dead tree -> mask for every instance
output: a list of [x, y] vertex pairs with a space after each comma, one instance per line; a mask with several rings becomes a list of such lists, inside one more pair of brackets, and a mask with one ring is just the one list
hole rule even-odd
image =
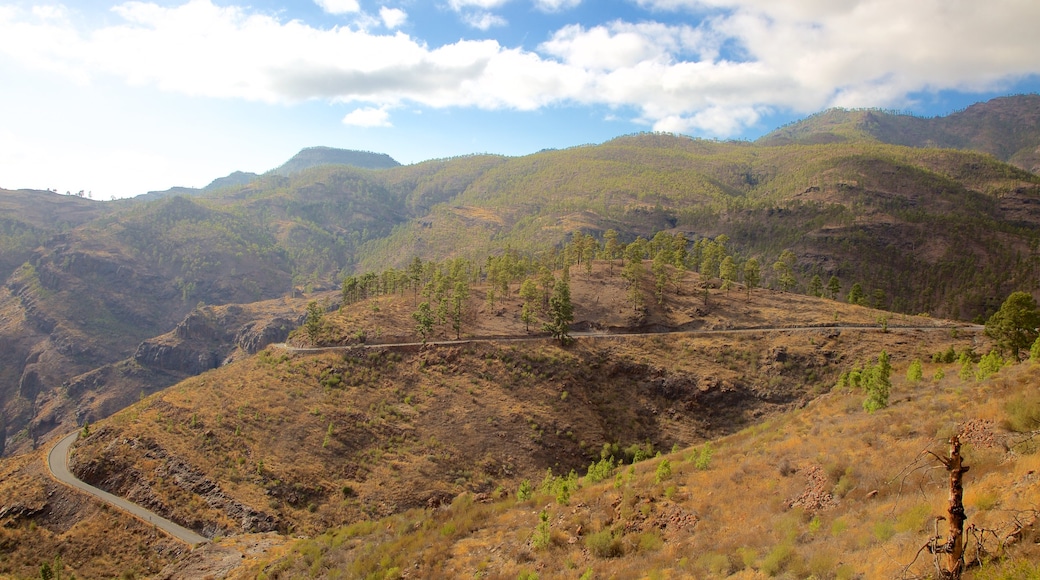
[[[964, 536], [965, 512], [963, 502], [963, 476], [970, 468], [963, 464], [960, 452], [961, 445], [958, 434], [950, 438], [950, 447], [949, 458], [944, 458], [931, 453], [945, 468], [949, 475], [949, 499], [947, 515], [944, 519], [948, 522], [946, 541], [940, 544], [941, 538], [936, 534], [929, 546], [929, 550], [933, 555], [935, 566], [940, 578], [957, 580], [961, 578], [965, 565], [964, 557], [965, 547]], [[945, 567], [941, 562], [945, 553]]]

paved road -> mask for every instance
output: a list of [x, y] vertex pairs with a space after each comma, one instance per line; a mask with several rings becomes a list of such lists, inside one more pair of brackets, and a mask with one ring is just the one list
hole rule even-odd
[[[68, 459], [71, 447], [80, 432], [76, 431], [60, 439], [52, 448], [47, 457], [47, 463], [51, 474], [56, 480], [101, 500], [136, 517], [142, 521], [151, 524], [178, 539], [192, 546], [208, 541], [205, 537], [164, 518], [136, 504], [85, 483], [75, 477], [68, 468]], [[879, 330], [876, 326], [836, 326], [805, 326], [781, 328], [744, 328], [646, 333], [604, 333], [582, 332], [571, 334], [576, 338], [615, 338], [641, 336], [658, 336], [666, 334], [704, 335], [715, 334], [795, 331], [800, 332], [810, 331]], [[424, 343], [398, 343], [306, 348], [291, 347], [282, 343], [271, 346], [297, 352], [318, 352], [362, 347], [367, 348], [420, 346]], [[481, 337], [467, 340], [430, 342], [426, 345], [453, 345], [477, 342], [518, 342], [552, 340], [547, 337]], [[951, 327], [902, 327], [890, 326], [889, 331], [908, 330], [932, 331], [941, 330], [949, 331]], [[961, 329], [979, 330], [982, 326], [966, 326]]]
[[80, 434], [78, 430], [60, 439], [51, 449], [47, 457], [47, 464], [51, 474], [58, 481], [94, 497], [136, 517], [146, 523], [153, 525], [177, 539], [186, 543], [193, 547], [209, 540], [204, 537], [127, 500], [85, 483], [75, 477], [68, 468], [68, 462], [71, 446]]
[[[599, 332], [576, 332], [569, 334], [573, 338], [619, 338], [673, 335], [695, 335], [746, 334], [766, 332], [852, 331], [882, 331], [879, 325], [828, 325], [818, 326], [764, 327], [716, 329], [631, 333], [617, 332], [613, 333]], [[285, 343], [276, 343], [269, 346], [293, 352], [323, 352], [361, 348], [369, 349], [395, 347], [422, 347], [425, 343], [417, 342], [401, 343], [361, 344], [317, 347], [298, 347], [290, 346]], [[556, 340], [548, 336], [473, 337], [468, 339], [433, 341], [426, 342], [424, 346], [445, 346], [492, 342], [527, 342]], [[972, 331], [981, 331], [985, 328], [980, 325], [942, 326], [901, 326], [891, 325], [886, 329], [892, 333], [900, 331], [949, 331], [953, 329]]]

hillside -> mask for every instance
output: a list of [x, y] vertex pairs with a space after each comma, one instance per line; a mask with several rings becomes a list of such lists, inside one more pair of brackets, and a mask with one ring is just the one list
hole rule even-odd
[[[793, 291], [807, 293], [814, 277], [835, 280], [843, 297], [858, 283], [865, 302], [894, 312], [982, 321], [1012, 290], [1034, 290], [1039, 274], [1040, 177], [976, 152], [896, 146], [858, 139], [822, 145], [723, 143], [644, 133], [600, 144], [515, 158], [476, 155], [377, 170], [325, 163], [283, 176], [272, 174], [187, 196], [99, 203], [73, 196], [0, 191], [7, 272], [0, 293], [0, 340], [3, 344], [0, 389], [7, 454], [30, 449], [57, 427], [97, 418], [98, 409], [74, 396], [57, 416], [39, 414], [65, 395], [61, 385], [91, 375], [96, 392], [108, 389], [107, 377], [126, 377], [125, 389], [153, 392], [170, 379], [145, 373], [94, 371], [132, 358], [142, 344], [170, 332], [199, 306], [241, 304], [338, 288], [345, 276], [405, 267], [416, 257], [426, 261], [458, 257], [479, 265], [510, 250], [536, 256], [559, 252], [580, 234], [594, 237], [601, 248], [610, 229], [622, 244], [663, 233], [685, 235], [689, 249], [725, 235], [738, 274], [752, 257], [760, 263], [764, 286], [780, 287], [772, 266], [785, 250], [792, 252]], [[1029, 99], [990, 103], [1024, 118]], [[704, 265], [698, 255], [683, 266], [699, 272]], [[328, 162], [323, 149], [304, 154]], [[63, 215], [64, 225], [44, 218]], [[131, 389], [133, 375], [144, 382]]]
[[875, 140], [882, 143], [915, 147], [945, 148], [980, 151], [1033, 173], [1040, 173], [1040, 95], [1033, 94], [999, 98], [983, 103], [979, 103], [944, 117], [923, 118], [877, 110], [852, 110], [832, 109], [774, 131], [758, 139], [757, 144], [772, 146], [796, 143], [805, 144], [833, 143], [860, 140]]
[[1037, 428], [1035, 383], [1040, 372], [1035, 363], [1020, 364], [984, 381], [957, 378], [957, 364], [924, 364], [925, 379], [914, 384], [905, 379], [906, 364], [895, 363], [892, 406], [871, 415], [863, 411], [859, 390], [836, 389], [805, 406], [712, 442], [664, 453], [661, 457], [569, 479], [559, 470], [531, 477], [530, 497], [521, 497], [519, 485], [485, 496], [462, 494], [441, 510], [417, 509], [379, 520], [335, 527], [314, 538], [297, 541], [282, 554], [241, 568], [232, 578], [292, 578], [304, 575], [314, 578], [459, 577], [514, 578], [670, 578], [859, 578], [934, 577], [936, 566], [925, 549], [934, 533], [944, 542], [947, 522], [935, 520], [947, 511], [948, 482], [941, 465], [928, 451], [946, 458], [950, 435], [961, 434], [965, 458], [964, 502], [969, 526], [966, 578], [1034, 578], [1040, 575], [1036, 499], [1040, 486], [1035, 438], [1025, 431]]
[[[644, 323], [701, 330], [689, 334], [584, 338], [566, 349], [552, 340], [475, 342], [431, 347], [365, 348], [298, 354], [272, 347], [151, 396], [90, 427], [90, 436], [76, 445], [74, 468], [80, 476], [213, 536], [231, 536], [171, 567], [198, 566], [207, 553], [222, 563], [228, 554], [250, 553], [243, 566], [248, 576], [295, 577], [301, 565], [320, 576], [353, 561], [351, 577], [419, 564], [419, 576], [472, 574], [482, 568], [510, 578], [529, 568], [551, 578], [571, 569], [653, 569], [660, 557], [691, 572], [724, 565], [718, 558], [680, 560], [676, 554], [741, 554], [736, 547], [748, 546], [747, 561], [761, 570], [776, 541], [792, 553], [782, 566], [807, 566], [816, 545], [786, 534], [810, 525], [812, 517], [782, 506], [800, 493], [812, 465], [820, 464], [836, 486], [847, 471], [843, 494], [862, 493], [890, 476], [871, 475], [874, 464], [835, 442], [808, 443], [819, 433], [874, 433], [871, 448], [890, 449], [889, 437], [936, 437], [957, 420], [955, 403], [914, 394], [916, 389], [982, 398], [946, 364], [947, 380], [916, 388], [897, 380], [891, 409], [870, 417], [861, 408], [862, 394], [839, 391], [812, 404], [837, 382], [839, 374], [888, 350], [899, 375], [912, 358], [929, 361], [934, 353], [984, 348], [978, 330], [933, 319], [890, 316], [886, 333], [877, 320], [887, 314], [839, 301], [775, 292], [710, 289], [708, 301], [698, 292], [667, 292], [662, 303], [647, 301]], [[513, 495], [523, 479], [539, 484], [549, 467], [556, 475], [583, 471], [599, 458], [604, 447], [624, 461], [673, 449], [669, 479], [654, 484], [657, 462], [640, 463], [616, 493], [611, 483], [574, 489], [566, 507], [554, 507], [554, 496], [537, 495], [512, 512]], [[322, 339], [363, 333], [371, 344], [409, 326], [414, 296], [404, 293], [364, 300], [324, 316]], [[624, 279], [600, 262], [587, 275], [575, 266], [572, 281], [576, 327], [594, 318], [619, 331], [631, 316]], [[511, 293], [489, 309], [480, 286], [472, 288], [464, 333], [524, 334], [519, 299]], [[765, 504], [753, 529], [746, 519], [729, 519], [725, 501], [737, 501], [731, 483], [772, 486], [749, 494], [777, 498]], [[848, 535], [819, 536], [825, 555], [842, 546], [861, 547], [864, 532], [852, 516], [822, 511], [818, 531], [848, 524]], [[614, 523], [623, 560], [603, 559], [581, 550], [590, 535]], [[529, 543], [540, 505], [552, 515], [551, 548], [535, 549]], [[13, 547], [26, 546], [38, 516], [10, 513], [3, 534], [23, 534]], [[320, 537], [285, 550], [262, 533], [269, 530]], [[65, 557], [65, 566], [86, 577], [98, 556]], [[915, 428], [919, 404], [949, 416]], [[705, 441], [716, 449], [706, 472], [695, 467]], [[37, 533], [58, 534], [79, 515], [66, 518]], [[863, 426], [877, 416], [889, 417], [891, 429]], [[689, 272], [680, 287], [701, 288], [699, 276]], [[726, 331], [767, 325], [791, 330]], [[18, 550], [7, 566], [32, 560]], [[145, 570], [146, 562], [128, 561], [125, 569]], [[896, 501], [888, 487], [878, 502]], [[811, 564], [819, 569], [835, 562], [824, 559]], [[269, 556], [250, 545], [270, 546]], [[715, 548], [700, 547], [709, 535]]]
[[270, 171], [270, 174], [286, 177], [314, 167], [325, 165], [347, 165], [365, 169], [385, 169], [399, 166], [400, 164], [388, 155], [377, 153], [339, 149], [327, 147], [310, 147], [302, 150], [284, 164]]

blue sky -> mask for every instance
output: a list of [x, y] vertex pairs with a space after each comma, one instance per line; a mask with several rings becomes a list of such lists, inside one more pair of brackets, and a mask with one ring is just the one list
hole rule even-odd
[[176, 0], [41, 2], [0, 0], [0, 187], [88, 191], [97, 199], [129, 196], [176, 185], [200, 187], [235, 170], [263, 172], [282, 163], [303, 147], [319, 145], [384, 152], [404, 163], [481, 152], [522, 155], [544, 149], [602, 142], [618, 135], [653, 130], [724, 139], [753, 139], [779, 125], [829, 107], [883, 107], [928, 116], [946, 113], [995, 96], [1040, 89], [1039, 1], [1029, 0], [651, 0]]

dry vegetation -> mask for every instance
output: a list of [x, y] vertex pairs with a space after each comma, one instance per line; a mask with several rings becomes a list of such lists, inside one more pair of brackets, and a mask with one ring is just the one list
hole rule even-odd
[[[861, 409], [862, 394], [830, 394], [790, 418], [779, 413], [801, 407], [832, 388], [840, 373], [887, 350], [898, 367], [951, 348], [962, 351], [978, 344], [979, 331], [925, 318], [901, 317], [838, 302], [764, 290], [753, 292], [711, 290], [709, 298], [669, 291], [661, 305], [651, 299], [637, 329], [704, 329], [712, 332], [584, 338], [566, 349], [547, 339], [480, 342], [431, 347], [361, 347], [312, 354], [271, 348], [158, 393], [93, 426], [91, 436], [77, 444], [74, 460], [79, 477], [121, 494], [211, 536], [233, 536], [209, 549], [213, 562], [227, 559], [230, 539], [247, 546], [265, 529], [319, 537], [283, 557], [253, 549], [245, 567], [275, 577], [277, 569], [334, 576], [346, 566], [354, 577], [399, 568], [421, 577], [485, 574], [510, 578], [535, 569], [547, 577], [613, 570], [622, 578], [669, 564], [677, 575], [753, 567], [768, 570], [772, 549], [790, 550], [780, 569], [805, 570], [816, 551], [775, 526], [810, 526], [811, 516], [787, 506], [803, 492], [810, 469], [825, 488], [856, 494], [885, 476], [852, 463], [867, 437], [883, 437], [884, 430], [862, 426], [893, 410], [868, 417]], [[415, 341], [413, 333], [378, 333], [377, 329], [407, 327], [413, 296], [381, 297], [326, 316], [323, 338], [350, 338], [361, 328], [372, 341]], [[604, 275], [602, 263], [590, 274], [574, 274], [572, 282], [578, 325], [620, 330], [633, 320], [620, 279]], [[619, 459], [669, 451], [670, 475], [652, 461], [625, 468], [595, 486], [584, 482], [564, 507], [557, 503], [560, 481], [514, 510], [517, 486], [529, 479], [537, 491], [548, 469], [557, 475], [583, 474], [607, 444]], [[501, 299], [490, 310], [476, 289], [468, 308], [467, 335], [524, 335], [516, 297]], [[530, 543], [546, 504], [549, 529], [545, 547]], [[806, 437], [830, 429], [846, 434], [816, 445]], [[905, 406], [910, 390], [897, 386], [892, 410]], [[735, 516], [733, 510], [754, 506], [753, 514]], [[689, 274], [683, 287], [697, 287], [696, 274]], [[890, 315], [885, 333], [878, 318]], [[956, 389], [954, 377], [940, 384]], [[772, 324], [789, 330], [760, 330]]]
[[67, 579], [72, 574], [79, 578], [103, 578], [116, 576], [125, 572], [129, 577], [152, 575], [187, 552], [187, 547], [137, 520], [89, 499], [64, 487], [47, 476], [44, 461], [45, 452], [41, 450], [7, 459], [0, 464], [0, 578], [40, 578], [40, 567], [46, 563], [52, 568], [63, 565]]
[[[934, 574], [929, 554], [914, 557], [932, 534], [936, 516], [946, 512], [946, 473], [921, 452], [945, 453], [944, 441], [955, 432], [964, 433], [969, 471], [965, 479], [967, 516], [977, 533], [969, 536], [969, 559], [979, 555], [976, 537], [981, 539], [986, 565], [971, 572], [975, 578], [1037, 578], [1040, 556], [1035, 525], [1040, 494], [1040, 457], [1030, 436], [1010, 430], [1037, 401], [1035, 386], [1040, 367], [1028, 362], [1005, 370], [982, 383], [958, 378], [956, 365], [924, 363], [927, 377], [942, 369], [946, 377], [909, 384], [901, 375], [906, 365], [897, 365], [893, 405], [872, 415], [861, 410], [862, 392], [836, 390], [817, 399], [804, 408], [778, 416], [707, 445], [685, 448], [633, 466], [619, 467], [597, 484], [584, 477], [566, 499], [538, 487], [529, 500], [517, 500], [514, 489], [485, 503], [466, 493], [438, 510], [413, 510], [376, 522], [363, 522], [331, 530], [315, 539], [299, 541], [289, 556], [241, 572], [242, 577], [390, 578], [394, 577], [571, 578], [791, 577], [846, 578], [920, 577]], [[1032, 428], [1036, 428], [1036, 409], [1032, 407]]]

